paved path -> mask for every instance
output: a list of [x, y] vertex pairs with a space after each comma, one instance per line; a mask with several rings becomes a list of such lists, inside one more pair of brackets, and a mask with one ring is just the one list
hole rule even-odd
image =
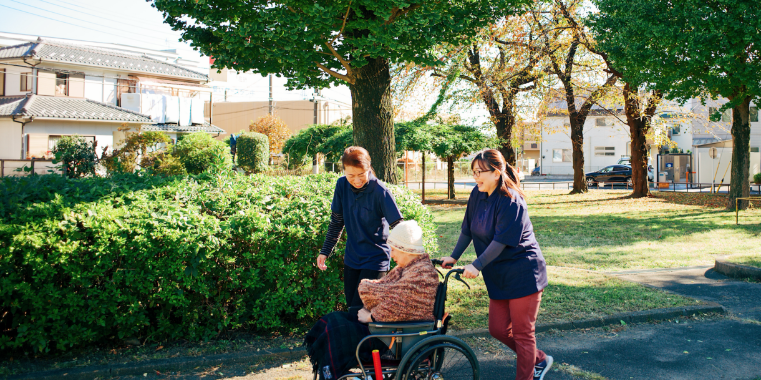
[[[614, 273], [619, 277], [696, 298], [721, 303], [730, 313], [725, 317], [684, 317], [672, 321], [571, 331], [558, 333], [543, 333], [538, 335], [538, 346], [556, 359], [556, 364], [545, 380], [662, 379], [674, 380], [725, 379], [761, 380], [761, 284], [731, 280], [705, 267], [668, 270], [655, 270]], [[312, 379], [307, 360], [261, 363], [229, 367], [198, 368], [194, 371], [178, 374], [147, 374], [140, 379], [194, 379], [198, 378], [262, 380], [267, 379], [282, 380]], [[484, 380], [515, 379], [515, 355], [493, 338], [467, 338], [468, 342], [477, 352]]]

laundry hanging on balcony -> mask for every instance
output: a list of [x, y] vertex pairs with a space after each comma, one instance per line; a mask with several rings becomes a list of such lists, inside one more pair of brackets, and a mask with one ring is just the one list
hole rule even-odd
[[174, 96], [165, 96], [165, 123], [180, 123], [180, 107], [179, 103], [181, 98]]
[[191, 105], [191, 121], [190, 119], [191, 124], [202, 124], [205, 122], [204, 115], [204, 109], [205, 103], [203, 99], [199, 98], [193, 98]]
[[192, 100], [189, 98], [180, 97], [180, 113], [179, 126], [191, 126], [191, 110]]
[[141, 105], [142, 113], [148, 116], [155, 122], [160, 123], [164, 123], [165, 119], [166, 97], [162, 95], [154, 94], [142, 94], [141, 99]]

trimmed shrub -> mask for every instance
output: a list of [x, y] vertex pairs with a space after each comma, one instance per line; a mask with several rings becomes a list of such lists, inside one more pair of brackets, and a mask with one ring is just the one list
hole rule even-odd
[[173, 154], [183, 165], [188, 173], [193, 174], [199, 174], [208, 170], [228, 170], [232, 168], [232, 159], [229, 153], [229, 148], [223, 142], [213, 139], [208, 133], [202, 132], [196, 132], [183, 137], [176, 145]]
[[754, 182], [754, 183], [759, 184], [761, 184], [761, 173], [757, 173], [753, 176]]
[[260, 173], [266, 170], [269, 162], [269, 141], [267, 136], [263, 134], [254, 132], [248, 132], [240, 135], [237, 141], [237, 145], [238, 165], [248, 172], [256, 173]]
[[275, 154], [281, 153], [284, 143], [292, 134], [290, 130], [284, 121], [278, 117], [270, 114], [269, 114], [252, 121], [249, 127], [249, 131], [263, 134], [268, 137], [270, 153]]
[[[326, 272], [319, 271], [313, 263], [324, 240], [330, 216], [330, 204], [337, 176], [333, 174], [299, 177], [216, 175], [161, 177], [128, 174], [66, 181], [58, 176], [11, 177], [0, 180], [0, 292], [0, 351], [44, 352], [106, 341], [111, 338], [157, 341], [168, 339], [206, 340], [227, 329], [277, 330], [311, 322], [327, 312], [343, 308], [342, 259], [344, 243], [340, 242]], [[427, 249], [437, 251], [434, 218], [414, 194], [401, 187], [389, 186], [406, 219], [417, 219], [424, 230]]]
[[77, 134], [72, 136], [64, 136], [59, 139], [52, 151], [54, 157], [53, 164], [61, 163], [67, 177], [72, 178], [79, 178], [88, 175], [94, 175], [97, 162], [95, 150], [95, 143], [88, 142], [82, 137]]

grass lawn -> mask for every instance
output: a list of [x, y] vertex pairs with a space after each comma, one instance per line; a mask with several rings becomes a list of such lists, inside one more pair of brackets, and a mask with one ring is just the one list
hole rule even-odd
[[[717, 256], [732, 254], [751, 254], [761, 251], [761, 210], [757, 208], [740, 212], [740, 225], [735, 225], [735, 213], [724, 210], [724, 196], [710, 194], [655, 192], [652, 198], [626, 199], [630, 191], [594, 191], [581, 195], [569, 195], [567, 190], [550, 191], [526, 191], [530, 216], [538, 242], [549, 265], [605, 271], [711, 265]], [[438, 231], [441, 256], [450, 254], [458, 237], [465, 208], [461, 206], [430, 206], [440, 227]], [[460, 263], [468, 263], [476, 257], [471, 246], [462, 257]], [[460, 191], [460, 198], [465, 198], [468, 192]]]
[[[539, 316], [538, 323], [546, 323], [602, 317], [625, 312], [700, 304], [696, 300], [680, 296], [601, 274], [577, 269], [548, 267], [549, 286], [544, 290]], [[453, 317], [451, 323], [453, 329], [458, 330], [488, 327], [488, 307], [489, 301], [486, 289], [481, 276], [476, 279], [466, 280], [472, 288], [469, 290], [459, 282], [450, 281], [447, 310]]]
[[759, 253], [749, 254], [745, 254], [733, 255], [725, 258], [730, 262], [743, 265], [750, 266], [758, 268], [761, 268], [761, 252]]

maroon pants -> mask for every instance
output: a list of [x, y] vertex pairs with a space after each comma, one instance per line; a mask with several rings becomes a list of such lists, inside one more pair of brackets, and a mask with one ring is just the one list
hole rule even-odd
[[545, 360], [546, 354], [536, 348], [535, 324], [541, 301], [542, 290], [531, 295], [516, 299], [496, 300], [490, 298], [489, 311], [489, 331], [492, 336], [505, 344], [517, 354], [517, 371], [516, 380], [533, 380], [534, 366]]

